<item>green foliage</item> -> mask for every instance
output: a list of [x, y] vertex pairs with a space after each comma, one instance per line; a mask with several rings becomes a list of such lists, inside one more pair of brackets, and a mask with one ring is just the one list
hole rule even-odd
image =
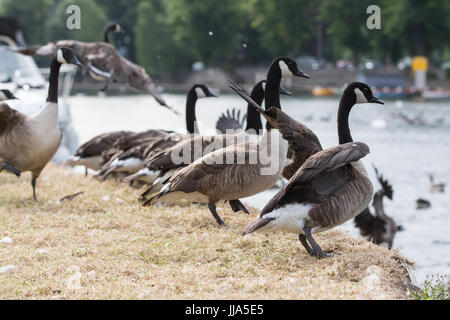
[[159, 74], [182, 68], [187, 59], [181, 49], [177, 47], [172, 36], [173, 32], [172, 27], [167, 21], [167, 13], [163, 1], [155, 1], [142, 2], [138, 5], [136, 26], [134, 30], [136, 39], [136, 54], [138, 62], [147, 70], [152, 74]]
[[[435, 64], [450, 60], [450, 43], [447, 38], [450, 31], [450, 0], [404, 0], [400, 1], [384, 0], [225, 0], [27, 0], [0, 0], [0, 14], [17, 18], [24, 28], [29, 43], [36, 44], [63, 39], [72, 39], [86, 41], [103, 41], [103, 29], [110, 22], [115, 21], [121, 24], [126, 33], [113, 36], [115, 45], [125, 49], [128, 58], [135, 59], [152, 73], [160, 74], [171, 73], [187, 69], [194, 61], [203, 60], [208, 66], [232, 67], [236, 65], [256, 65], [266, 64], [278, 55], [296, 56], [317, 54], [317, 34], [323, 35], [323, 54], [329, 60], [352, 59], [356, 65], [363, 57], [379, 59], [388, 62], [395, 62], [406, 55], [424, 54]], [[66, 26], [67, 7], [72, 4], [81, 6], [81, 30], [68, 30]], [[366, 8], [373, 3], [381, 8], [381, 30], [367, 30], [366, 23], [368, 16]]]
[[[56, 7], [53, 14], [47, 19], [46, 26], [47, 35], [51, 41], [66, 39], [71, 39], [88, 42], [103, 41], [103, 32], [108, 23], [108, 20], [103, 10], [94, 2], [90, 0], [62, 0]], [[66, 21], [69, 16], [66, 12], [68, 6], [74, 4], [80, 6], [81, 16], [81, 30], [70, 30], [67, 28]]]
[[24, 31], [28, 42], [33, 43], [39, 43], [46, 42], [47, 38], [45, 31], [45, 25], [41, 22], [46, 20], [49, 15], [51, 10], [54, 6], [54, 0], [35, 0], [31, 1], [9, 0], [0, 1], [0, 16], [9, 16], [18, 19]]
[[240, 31], [242, 26], [243, 16], [239, 0], [211, 0], [207, 1], [199, 0], [170, 0], [168, 10], [169, 23], [172, 25], [174, 33], [173, 36], [177, 45], [183, 48], [184, 54], [190, 55], [196, 59], [204, 61], [207, 63], [223, 65], [223, 63], [234, 59], [236, 52], [241, 45], [241, 38]]
[[450, 300], [450, 279], [446, 276], [439, 275], [437, 276], [433, 275], [427, 278], [424, 282], [424, 288], [417, 291], [410, 291], [412, 297], [417, 300]]
[[433, 50], [449, 46], [448, 38], [450, 31], [450, 2], [447, 0], [428, 0], [426, 1], [414, 0], [392, 1], [384, 0], [386, 9], [384, 12], [385, 26], [384, 33], [399, 42], [403, 49], [404, 53], [429, 55]]
[[262, 46], [270, 52], [273, 56], [284, 55], [296, 55], [304, 53], [307, 47], [308, 42], [315, 36], [316, 30], [316, 13], [317, 1], [313, 0], [280, 0], [276, 1], [270, 0], [250, 0], [247, 7], [251, 22], [251, 26], [260, 32], [261, 36]]

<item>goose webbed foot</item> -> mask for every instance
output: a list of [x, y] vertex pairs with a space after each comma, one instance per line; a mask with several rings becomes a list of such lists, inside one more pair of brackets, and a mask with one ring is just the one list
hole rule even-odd
[[247, 214], [249, 214], [248, 210], [245, 207], [241, 202], [241, 201], [237, 199], [238, 200], [229, 200], [230, 207], [232, 208], [233, 212], [238, 213], [236, 212], [242, 211]]
[[[317, 243], [313, 238], [311, 232], [311, 228], [307, 227], [306, 227], [302, 230], [304, 231], [304, 235], [299, 235], [299, 239], [306, 249], [311, 256], [314, 256], [320, 259], [323, 258], [328, 258], [334, 256], [334, 253], [324, 253], [323, 251]], [[310, 245], [310, 247], [309, 248], [308, 241]], [[301, 236], [305, 237], [303, 238], [303, 240]]]
[[213, 203], [208, 203], [208, 207], [210, 211], [216, 220], [219, 225], [223, 225], [224, 223], [223, 221], [217, 213], [216, 209], [216, 205]]
[[20, 177], [21, 173], [20, 171], [15, 168], [15, 167], [5, 162], [3, 162], [0, 166], [0, 172], [4, 170], [6, 170], [14, 174], [18, 177]]

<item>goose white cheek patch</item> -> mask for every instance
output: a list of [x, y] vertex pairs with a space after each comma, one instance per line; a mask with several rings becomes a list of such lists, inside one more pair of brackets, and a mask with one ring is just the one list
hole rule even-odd
[[281, 70], [282, 77], [292, 77], [293, 75], [293, 74], [289, 69], [287, 65], [283, 60], [279, 61], [279, 66]]
[[363, 93], [359, 88], [355, 88], [354, 91], [354, 92], [356, 96], [356, 103], [368, 103], [368, 101], [364, 94]]
[[195, 90], [197, 97], [198, 98], [202, 98], [206, 97], [205, 93], [204, 92], [201, 88], [196, 88]]
[[58, 50], [57, 53], [57, 61], [62, 64], [67, 64], [67, 62], [64, 57], [63, 54], [62, 50]]

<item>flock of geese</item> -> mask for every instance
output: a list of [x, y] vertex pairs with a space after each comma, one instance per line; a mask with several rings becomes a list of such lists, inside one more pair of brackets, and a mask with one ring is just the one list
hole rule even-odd
[[[215, 207], [221, 201], [227, 202], [234, 212], [249, 212], [239, 199], [254, 195], [273, 187], [282, 176], [287, 181], [261, 211], [261, 215], [244, 229], [243, 235], [258, 231], [283, 231], [297, 234], [300, 242], [309, 254], [318, 258], [331, 257], [332, 253], [324, 252], [314, 239], [312, 234], [333, 228], [353, 218], [362, 235], [377, 243], [386, 243], [391, 247], [395, 231], [403, 230], [383, 211], [383, 197], [392, 199], [393, 191], [389, 183], [376, 171], [377, 178], [382, 187], [373, 197], [373, 186], [361, 161], [370, 151], [367, 144], [353, 140], [349, 125], [349, 115], [354, 106], [368, 103], [385, 104], [374, 96], [369, 86], [360, 82], [353, 82], [346, 87], [338, 104], [337, 127], [338, 145], [324, 150], [317, 135], [304, 124], [295, 120], [282, 110], [279, 94], [291, 94], [280, 85], [282, 78], [292, 77], [309, 78], [291, 58], [278, 57], [270, 64], [266, 79], [255, 84], [250, 95], [231, 81], [229, 87], [247, 102], [247, 114], [242, 116], [234, 110], [221, 115], [215, 124], [219, 134], [211, 136], [200, 135], [196, 123], [196, 101], [201, 98], [216, 97], [204, 84], [196, 84], [187, 93], [185, 115], [187, 133], [153, 129], [141, 132], [117, 131], [104, 133], [84, 143], [66, 164], [73, 166], [80, 165], [95, 171], [102, 181], [113, 175], [130, 184], [148, 186], [139, 199], [145, 207], [159, 203], [173, 204], [186, 201], [205, 204], [218, 224], [224, 224]], [[158, 94], [150, 78], [143, 69], [120, 56], [112, 45], [104, 42], [86, 43], [69, 40], [63, 40], [42, 46], [22, 48], [16, 51], [25, 54], [51, 55], [52, 59], [47, 102], [36, 115], [26, 116], [9, 107], [8, 101], [14, 97], [7, 92], [0, 92], [0, 115], [0, 171], [5, 170], [18, 176], [23, 172], [31, 171], [33, 196], [36, 201], [36, 182], [40, 173], [55, 153], [61, 140], [58, 124], [58, 75], [61, 64], [70, 63], [84, 68], [96, 79], [106, 80], [106, 84], [125, 74], [130, 86], [153, 95], [160, 105], [168, 106]], [[108, 33], [120, 31], [120, 27], [114, 24], [105, 33], [105, 41], [108, 41]], [[235, 141], [221, 149], [209, 147], [224, 141]], [[216, 160], [245, 158], [244, 163]], [[258, 156], [261, 150], [269, 150], [266, 160]], [[372, 215], [368, 206], [373, 199], [376, 215]], [[173, 154], [190, 161], [174, 162]], [[267, 120], [264, 128], [261, 115]]]

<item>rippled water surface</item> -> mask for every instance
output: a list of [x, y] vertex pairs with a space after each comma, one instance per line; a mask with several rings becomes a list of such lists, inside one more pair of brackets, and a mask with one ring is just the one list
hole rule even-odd
[[[429, 102], [388, 101], [384, 106], [371, 104], [359, 105], [352, 110], [350, 117], [350, 125], [354, 140], [366, 142], [372, 151], [363, 160], [376, 190], [380, 187], [371, 168], [374, 163], [393, 186], [394, 192], [393, 201], [385, 199], [385, 212], [405, 228], [405, 232], [398, 232], [393, 244], [405, 255], [416, 262], [415, 278], [420, 285], [428, 274], [450, 274], [450, 101]], [[108, 131], [125, 129], [138, 131], [153, 128], [169, 129], [185, 133], [184, 111], [185, 107], [185, 95], [165, 94], [166, 101], [180, 112], [180, 117], [158, 106], [152, 98], [143, 96], [103, 97], [74, 96], [69, 99], [74, 128], [78, 131], [81, 143], [98, 134]], [[304, 122], [317, 134], [324, 148], [337, 144], [336, 119], [338, 99], [282, 97], [282, 108], [294, 118]], [[215, 122], [220, 113], [231, 107], [235, 107], [245, 111], [247, 106], [236, 95], [223, 95], [218, 98], [200, 99], [197, 104], [197, 117], [201, 134], [214, 134]], [[244, 202], [261, 209], [276, 191], [270, 190], [258, 195], [245, 199]], [[438, 182], [448, 183], [446, 193], [429, 193], [428, 173], [433, 173]], [[433, 206], [429, 209], [416, 211], [415, 202], [418, 197], [430, 200]], [[426, 125], [417, 125], [409, 124], [395, 115], [405, 113], [411, 119], [420, 118]], [[358, 236], [358, 231], [353, 226], [352, 220], [339, 227], [348, 231], [354, 236]], [[295, 236], [292, 241], [297, 241]]]

